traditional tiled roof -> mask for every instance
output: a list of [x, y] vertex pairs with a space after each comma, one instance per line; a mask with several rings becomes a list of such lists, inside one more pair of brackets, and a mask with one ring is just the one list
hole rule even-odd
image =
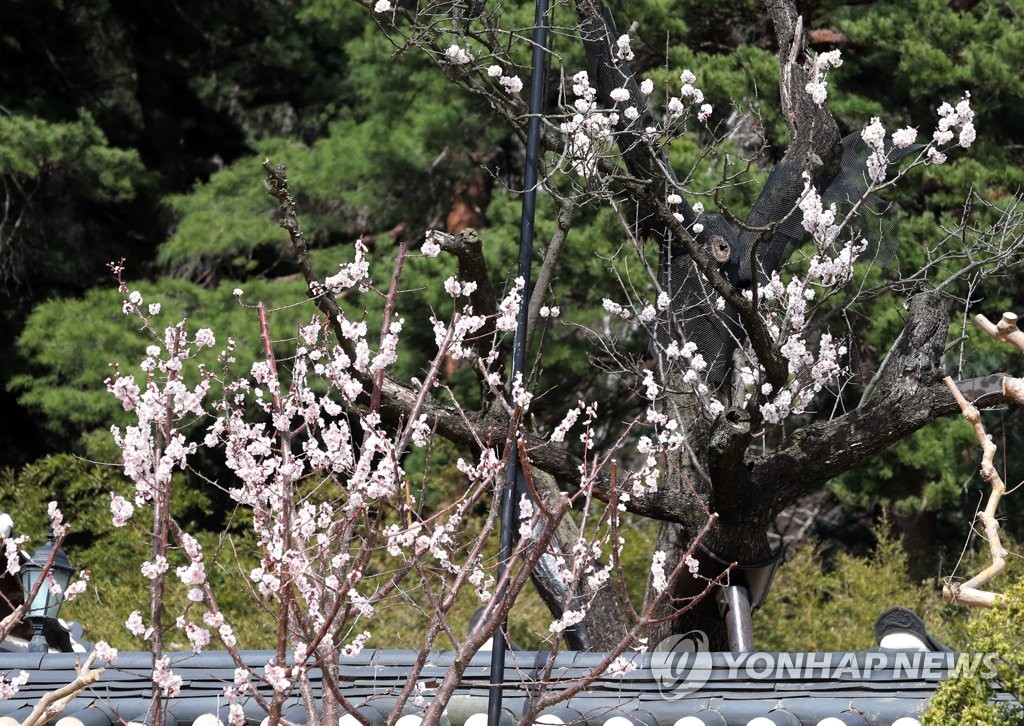
[[[871, 651], [854, 653], [697, 653], [664, 664], [684, 668], [696, 690], [685, 690], [659, 662], [638, 659], [636, 669], [621, 675], [603, 675], [575, 696], [551, 710], [548, 723], [575, 722], [592, 726], [697, 726], [701, 724], [745, 724], [763, 726], [898, 724], [908, 726], [917, 722], [937, 684], [951, 674], [960, 655], [952, 653], [897, 651]], [[143, 719], [150, 697], [151, 654], [122, 652], [96, 683], [70, 703], [59, 726], [99, 726]], [[180, 694], [168, 702], [168, 726], [228, 720], [223, 688], [233, 683], [235, 666], [226, 652], [212, 651], [172, 654], [172, 668], [184, 681]], [[416, 658], [415, 651], [366, 651], [342, 663], [343, 695], [375, 723], [383, 723]], [[30, 678], [13, 699], [0, 702], [0, 714], [21, 721], [42, 695], [74, 679], [77, 653], [0, 654], [0, 672], [28, 671]], [[503, 695], [504, 721], [516, 723], [540, 690], [548, 653], [515, 651], [508, 654]], [[446, 713], [451, 726], [485, 726], [489, 673], [489, 654], [479, 653], [467, 669]], [[593, 671], [602, 661], [603, 654], [565, 652], [557, 654], [547, 686], [552, 692], [565, 689]], [[440, 682], [454, 658], [452, 651], [433, 652], [419, 679], [428, 685], [424, 705], [406, 705], [407, 718], [400, 726], [414, 726], [431, 696], [429, 685]], [[244, 651], [243, 660], [258, 673], [273, 656], [271, 651]], [[294, 697], [284, 706], [287, 719], [305, 721], [303, 704]], [[258, 724], [266, 715], [251, 698], [244, 703], [247, 720]]]

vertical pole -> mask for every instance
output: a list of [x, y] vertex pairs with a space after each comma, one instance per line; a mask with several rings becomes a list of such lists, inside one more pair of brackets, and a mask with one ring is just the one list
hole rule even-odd
[[[544, 109], [548, 0], [536, 0], [526, 152], [519, 249], [519, 275], [524, 281], [514, 340], [511, 381], [524, 374], [526, 354], [525, 348], [531, 285], [532, 252], [540, 151], [540, 121]], [[514, 496], [520, 476], [520, 466], [517, 441], [513, 440], [501, 497], [501, 524], [499, 550], [498, 580], [504, 576], [512, 551], [515, 505]], [[507, 618], [495, 633], [492, 642], [488, 707], [488, 726], [499, 726], [501, 722], [502, 702], [507, 641]], [[500, 607], [507, 593], [503, 589], [497, 593], [496, 606]]]
[[719, 606], [720, 613], [725, 619], [730, 652], [752, 652], [754, 648], [753, 640], [750, 597], [748, 588], [743, 585], [733, 584], [720, 587], [716, 595]]

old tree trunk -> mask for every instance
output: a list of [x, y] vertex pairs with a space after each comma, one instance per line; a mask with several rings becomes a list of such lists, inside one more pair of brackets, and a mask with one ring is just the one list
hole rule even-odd
[[[772, 447], [752, 446], [752, 433], [761, 427], [756, 395], [744, 410], [742, 387], [733, 385], [735, 351], [742, 345], [750, 346], [764, 370], [764, 378], [778, 391], [787, 376], [786, 365], [755, 308], [740, 294], [767, 281], [804, 237], [798, 205], [804, 193], [805, 175], [820, 189], [858, 138], [842, 139], [827, 105], [816, 105], [808, 92], [802, 23], [791, 0], [765, 0], [765, 7], [774, 29], [780, 64], [780, 95], [791, 144], [742, 224], [729, 224], [716, 215], [696, 214], [686, 199], [672, 210], [681, 212], [681, 225], [662, 202], [670, 191], [682, 190], [665, 156], [620, 125], [617, 140], [626, 168], [643, 185], [630, 189], [661, 249], [661, 284], [672, 295], [671, 319], [662, 325], [652, 344], [664, 391], [664, 412], [684, 425], [687, 444], [675, 460], [664, 462], [664, 478], [658, 492], [630, 508], [661, 520], [657, 549], [667, 553], [666, 572], [690, 552], [698, 557], [704, 577], [743, 578], [742, 567], [773, 560], [766, 533], [776, 516], [799, 498], [824, 486], [832, 478], [861, 464], [939, 416], [954, 414], [958, 409], [942, 383], [949, 319], [938, 293], [922, 292], [909, 299], [905, 328], [875, 379], [873, 394], [843, 415], [796, 429]], [[601, 0], [577, 0], [579, 27], [601, 103], [613, 109], [612, 91], [624, 86], [643, 115], [649, 113], [628, 65], [614, 54], [618, 32]], [[711, 648], [726, 649], [728, 644], [713, 587], [684, 575], [675, 581], [674, 601], [659, 610], [663, 619], [651, 627], [651, 645], [672, 634], [698, 629], [707, 634]], [[719, 416], [709, 416], [692, 387], [668, 371], [662, 354], [667, 340], [692, 340], [710, 365], [706, 381], [728, 408]], [[694, 544], [711, 516], [715, 521], [694, 551]], [[720, 315], [713, 308], [716, 296], [726, 303]], [[694, 234], [693, 222], [700, 220], [704, 229]]]
[[[633, 124], [622, 114], [614, 130], [618, 154], [597, 162], [611, 195], [635, 205], [637, 223], [630, 233], [647, 237], [660, 251], [659, 285], [669, 296], [668, 313], [651, 335], [652, 366], [660, 388], [659, 411], [680, 424], [686, 441], [679, 453], [664, 459], [657, 491], [627, 501], [630, 512], [660, 521], [657, 549], [666, 553], [665, 571], [671, 571], [691, 553], [699, 559], [701, 579], [690, 578], [685, 567], [647, 634], [652, 646], [671, 633], [704, 630], [713, 649], [728, 647], [713, 590], [738, 572], [731, 567], [771, 560], [767, 531], [780, 511], [938, 418], [960, 412], [942, 381], [949, 315], [938, 292], [922, 291], [906, 299], [905, 326], [859, 402], [847, 402], [828, 418], [799, 417], [765, 437], [760, 405], [767, 401], [763, 383], [780, 392], [790, 375], [787, 361], [758, 305], [758, 292], [806, 239], [799, 204], [809, 183], [822, 194], [846, 174], [848, 208], [857, 211], [867, 195], [860, 134], [842, 138], [827, 104], [816, 104], [807, 89], [810, 76], [802, 23], [792, 0], [763, 0], [779, 57], [779, 94], [790, 144], [743, 220], [705, 213], [690, 200], [661, 147], [649, 141], [641, 130], [658, 125], [627, 61], [616, 50], [621, 34], [601, 0], [576, 0], [576, 21], [597, 103], [606, 110], [634, 106]], [[477, 412], [453, 409], [432, 398], [416, 410], [416, 391], [387, 376], [381, 382], [381, 412], [397, 420], [422, 409], [436, 434], [476, 448], [505, 440], [509, 430], [508, 410], [496, 404]], [[585, 595], [591, 605], [584, 621], [564, 634], [570, 648], [606, 650], [618, 644], [633, 624], [615, 585]], [[568, 448], [525, 430], [519, 440], [537, 489], [575, 491], [586, 467]], [[460, 278], [480, 282], [473, 305], [482, 314], [494, 310], [479, 238], [470, 232], [447, 237], [443, 248], [458, 258]], [[486, 100], [498, 115], [524, 135], [526, 106], [515, 94], [495, 95], [476, 82], [469, 71], [435, 56], [452, 79]], [[550, 562], [542, 561], [533, 581], [556, 617], [585, 594], [566, 592]], [[707, 365], [701, 392], [666, 360], [670, 343], [694, 343]], [[554, 164], [572, 154], [556, 120], [547, 121], [542, 143]], [[759, 392], [748, 399], [737, 381], [740, 355], [760, 366]], [[598, 500], [615, 501], [615, 476], [604, 470], [588, 482]], [[566, 520], [553, 540], [554, 554], [571, 552], [579, 533]], [[423, 36], [436, 35], [438, 49], [450, 41], [450, 26], [422, 25]], [[573, 215], [565, 205], [551, 247], [564, 243]], [[979, 407], [1003, 402], [1001, 392], [975, 399]], [[706, 402], [710, 391], [725, 407], [714, 413]], [[485, 45], [501, 34], [477, 33], [473, 39]], [[496, 59], [504, 57], [500, 42], [488, 47]], [[487, 12], [472, 22], [490, 23]], [[325, 297], [317, 302], [331, 316]], [[649, 586], [648, 603], [656, 601]]]

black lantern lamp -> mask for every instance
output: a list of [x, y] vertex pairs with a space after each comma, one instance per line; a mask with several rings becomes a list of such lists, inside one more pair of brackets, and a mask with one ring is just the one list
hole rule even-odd
[[[58, 548], [50, 567], [50, 574], [60, 588], [60, 593], [51, 593], [48, 582], [41, 583], [35, 597], [27, 607], [26, 618], [33, 630], [33, 636], [28, 646], [28, 652], [46, 652], [50, 649], [43, 630], [49, 624], [56, 624], [58, 614], [64, 598], [64, 593], [70, 583], [74, 570], [63, 551]], [[21, 567], [21, 579], [24, 596], [27, 602], [38, 580], [44, 576], [45, 567], [55, 547], [55, 537], [52, 528], [48, 532], [47, 542], [38, 548]]]

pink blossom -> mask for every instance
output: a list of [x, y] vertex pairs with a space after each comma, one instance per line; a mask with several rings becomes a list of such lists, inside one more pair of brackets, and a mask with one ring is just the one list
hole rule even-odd
[[928, 162], [935, 165], [939, 165], [945, 163], [947, 159], [946, 155], [938, 151], [933, 147], [929, 146], [926, 153]]
[[50, 520], [50, 525], [53, 530], [54, 536], [59, 539], [65, 537], [68, 531], [68, 527], [63, 522], [63, 515], [56, 501], [49, 501], [47, 509], [47, 515]]
[[364, 646], [371, 636], [368, 631], [363, 631], [354, 638], [352, 642], [344, 646], [341, 651], [342, 657], [355, 657], [360, 653]]
[[113, 664], [116, 660], [118, 656], [118, 650], [112, 647], [105, 641], [102, 640], [94, 644], [94, 649], [98, 660], [103, 661], [109, 664]]
[[159, 688], [167, 697], [173, 697], [178, 695], [183, 684], [183, 679], [179, 676], [174, 674], [169, 665], [169, 657], [165, 656], [155, 661], [152, 673], [152, 680], [155, 686]]
[[286, 692], [290, 687], [291, 683], [287, 676], [287, 668], [276, 665], [271, 661], [266, 664], [264, 671], [267, 682], [276, 692]]
[[163, 555], [158, 555], [151, 561], [144, 561], [140, 568], [143, 575], [149, 579], [155, 579], [168, 570], [168, 564], [166, 559]]
[[211, 329], [207, 328], [203, 328], [198, 330], [195, 336], [195, 344], [199, 347], [213, 347], [215, 344], [215, 338]]
[[619, 655], [607, 666], [605, 673], [610, 676], [614, 677], [623, 676], [637, 669], [637, 666], [633, 659], [627, 660], [624, 656]]
[[339, 293], [347, 289], [363, 285], [369, 276], [369, 264], [366, 258], [367, 249], [360, 239], [354, 245], [355, 253], [353, 262], [339, 264], [339, 272], [335, 275], [324, 278], [324, 286], [332, 292]]
[[829, 52], [822, 53], [815, 57], [811, 70], [811, 77], [805, 88], [806, 92], [810, 94], [814, 103], [821, 106], [827, 98], [827, 84], [826, 77], [828, 68], [840, 68], [843, 62], [839, 50], [834, 50]]
[[[244, 726], [246, 722], [244, 708], [241, 703], [234, 702], [229, 705], [229, 726]], [[385, 2], [388, 0], [379, 0], [379, 2]]]
[[17, 537], [8, 537], [4, 539], [4, 554], [7, 564], [6, 570], [9, 575], [17, 575], [20, 571], [20, 546], [28, 541], [28, 537], [24, 535]]
[[576, 422], [580, 414], [580, 410], [583, 406], [582, 401], [579, 406], [568, 411], [562, 420], [551, 434], [550, 441], [558, 443], [563, 442], [566, 434], [569, 430]]
[[447, 294], [452, 297], [458, 297], [461, 293], [461, 286], [455, 277], [448, 277], [445, 281], [443, 286]]
[[885, 128], [881, 123], [879, 117], [873, 117], [868, 126], [863, 129], [861, 133], [861, 137], [867, 146], [875, 151], [884, 151]]
[[64, 592], [64, 601], [69, 602], [73, 600], [79, 595], [86, 591], [90, 576], [89, 570], [81, 570], [79, 574], [79, 579], [71, 583]]
[[664, 551], [659, 550], [654, 553], [651, 566], [651, 572], [652, 576], [651, 583], [652, 588], [659, 594], [665, 591], [668, 586], [668, 582], [664, 567], [667, 555]]
[[202, 561], [195, 560], [186, 566], [180, 566], [176, 568], [176, 574], [183, 584], [190, 586], [196, 586], [204, 584], [206, 580], [205, 569]]
[[130, 615], [125, 625], [129, 632], [138, 637], [148, 639], [149, 635], [151, 631], [146, 628], [142, 619], [141, 614], [138, 610], [134, 610]]
[[436, 257], [441, 253], [441, 248], [436, 239], [436, 231], [432, 230], [428, 230], [426, 238], [421, 248], [422, 254], [427, 257]]
[[9, 700], [15, 697], [21, 687], [28, 683], [30, 677], [28, 672], [21, 670], [18, 675], [12, 678], [8, 672], [0, 676], [0, 700]]
[[210, 644], [210, 634], [208, 630], [202, 628], [191, 622], [186, 622], [184, 626], [185, 633], [192, 646], [192, 652], [199, 653]]
[[456, 44], [453, 44], [445, 50], [445, 56], [452, 64], [459, 65], [464, 65], [470, 63], [473, 59], [472, 53]]
[[610, 313], [624, 319], [629, 319], [631, 315], [630, 311], [625, 308], [621, 305], [609, 299], [605, 298], [602, 304], [605, 310]]
[[976, 132], [973, 123], [967, 121], [963, 126], [960, 132], [958, 141], [960, 146], [964, 148], [969, 148], [975, 140], [976, 136]]
[[525, 285], [525, 280], [521, 277], [517, 277], [512, 288], [499, 304], [499, 315], [495, 323], [498, 330], [507, 331], [515, 330], [518, 312], [522, 297], [521, 293]]
[[218, 633], [223, 643], [226, 648], [234, 648], [237, 644], [236, 638], [230, 625], [225, 623], [218, 627]]

